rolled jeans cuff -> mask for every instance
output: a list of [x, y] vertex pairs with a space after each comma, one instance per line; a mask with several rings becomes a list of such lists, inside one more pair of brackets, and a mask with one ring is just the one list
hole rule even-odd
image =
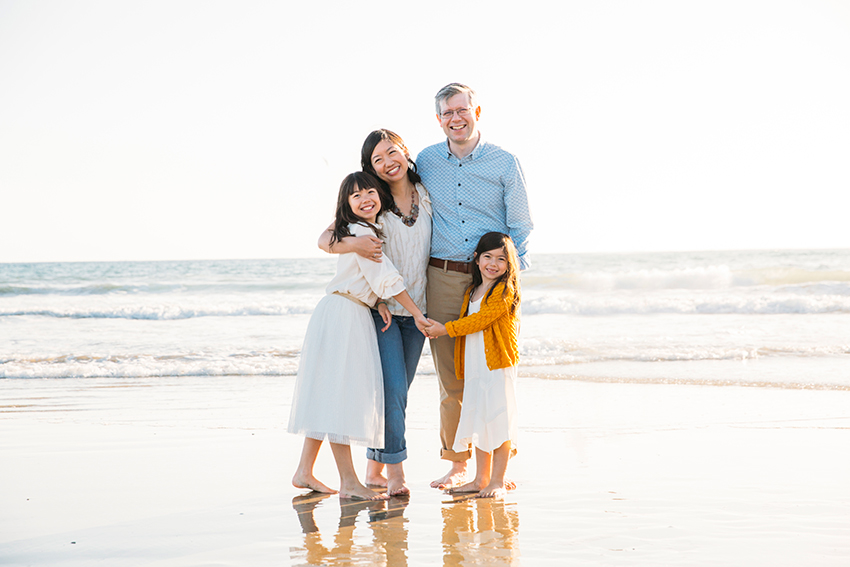
[[387, 453], [381, 450], [368, 448], [366, 454], [367, 459], [375, 461], [384, 464], [397, 464], [402, 462], [407, 459], [407, 450], [405, 449], [396, 453]]

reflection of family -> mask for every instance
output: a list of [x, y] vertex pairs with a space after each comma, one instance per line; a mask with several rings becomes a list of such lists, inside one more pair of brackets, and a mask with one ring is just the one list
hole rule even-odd
[[[405, 418], [408, 391], [427, 335], [440, 383], [440, 417], [441, 457], [451, 462], [451, 469], [431, 486], [458, 492], [476, 492], [481, 496], [503, 496], [509, 485], [504, 472], [516, 445], [515, 379], [518, 350], [519, 270], [528, 266], [526, 242], [532, 227], [523, 175], [517, 157], [482, 139], [478, 126], [481, 109], [471, 88], [453, 82], [435, 95], [437, 117], [448, 140], [424, 149], [414, 163], [401, 137], [385, 129], [372, 132], [361, 147], [362, 172], [348, 175], [341, 185], [334, 222], [318, 241], [322, 249], [339, 255], [337, 272], [309, 322], [302, 350], [288, 430], [306, 437], [293, 485], [321, 492], [336, 492], [313, 477], [313, 465], [324, 437], [329, 440], [340, 475], [340, 497], [378, 500], [408, 493], [402, 463], [406, 459]], [[387, 487], [386, 494], [376, 493], [360, 482], [354, 470], [349, 445], [354, 442], [369, 445], [365, 483]], [[473, 444], [476, 449], [477, 470], [473, 481], [462, 483]]]

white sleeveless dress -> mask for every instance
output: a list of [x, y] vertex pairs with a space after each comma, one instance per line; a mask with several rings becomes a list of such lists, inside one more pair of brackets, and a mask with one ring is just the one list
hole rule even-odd
[[[458, 452], [466, 451], [470, 443], [485, 452], [491, 452], [509, 440], [516, 446], [517, 436], [517, 410], [515, 388], [517, 371], [515, 366], [490, 371], [486, 362], [483, 330], [466, 336], [465, 345], [463, 402], [453, 449]], [[468, 311], [470, 315], [479, 311], [481, 304], [481, 300], [470, 302]]]

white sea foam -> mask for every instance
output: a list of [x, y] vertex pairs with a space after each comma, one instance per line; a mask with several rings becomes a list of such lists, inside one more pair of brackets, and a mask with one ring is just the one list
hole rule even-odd
[[[679, 253], [631, 255], [583, 255], [534, 257], [534, 269], [524, 274], [520, 366], [531, 372], [554, 365], [636, 375], [652, 374], [654, 368], [688, 365], [734, 364], [758, 361], [805, 361], [815, 382], [833, 377], [818, 378], [818, 369], [850, 367], [850, 251]], [[21, 378], [258, 375], [291, 375], [296, 372], [299, 352], [309, 318], [333, 273], [334, 259], [313, 260], [0, 265], [0, 378]], [[434, 374], [427, 343], [418, 372]]]

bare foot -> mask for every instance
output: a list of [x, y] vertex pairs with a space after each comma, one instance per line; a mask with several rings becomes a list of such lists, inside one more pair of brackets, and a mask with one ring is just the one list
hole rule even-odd
[[367, 475], [364, 480], [366, 486], [382, 488], [388, 488], [388, 480], [383, 475], [373, 476], [369, 476]]
[[384, 464], [371, 460], [367, 460], [367, 467], [364, 480], [366, 486], [371, 486], [383, 488], [387, 488], [388, 484], [387, 478], [383, 474], [384, 468]]
[[387, 465], [387, 475], [388, 477], [387, 492], [390, 496], [398, 496], [409, 495], [410, 491], [406, 483], [403, 466], [403, 464], [401, 463]]
[[399, 478], [401, 479], [392, 478], [388, 481], [387, 492], [390, 496], [398, 496], [409, 495], [410, 493], [409, 487], [407, 486], [404, 478]]
[[513, 481], [509, 479], [505, 479], [504, 481], [505, 489], [510, 491], [511, 490], [515, 490], [516, 488], [516, 483]]
[[452, 462], [451, 468], [447, 474], [431, 483], [431, 488], [446, 489], [461, 483], [466, 477], [466, 464], [465, 460], [460, 462]]
[[481, 484], [477, 479], [467, 483], [457, 486], [450, 486], [445, 489], [445, 493], [452, 494], [477, 493], [482, 490]]
[[360, 487], [351, 487], [350, 489], [340, 490], [339, 495], [340, 499], [348, 499], [366, 501], [388, 500], [390, 496], [384, 493], [377, 493], [361, 485]]
[[297, 472], [291, 481], [294, 487], [303, 489], [307, 489], [322, 493], [331, 494], [337, 493], [337, 491], [330, 488], [311, 475], [303, 475]]
[[477, 495], [478, 498], [495, 498], [504, 499], [507, 495], [507, 489], [504, 483], [490, 483], [487, 487], [483, 488]]

